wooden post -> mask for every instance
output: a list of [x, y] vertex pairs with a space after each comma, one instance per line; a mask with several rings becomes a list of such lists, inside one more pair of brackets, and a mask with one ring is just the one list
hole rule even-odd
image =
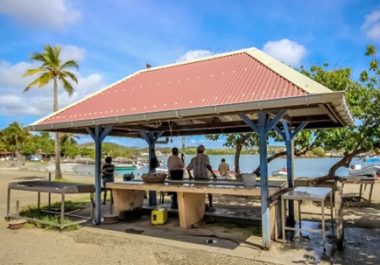
[[99, 134], [99, 128], [98, 125], [95, 129], [95, 133], [96, 137], [95, 142], [95, 203], [96, 207], [95, 218], [95, 223], [100, 225], [101, 221], [101, 150], [102, 142], [100, 141]]
[[86, 128], [86, 130], [90, 135], [94, 141], [95, 143], [95, 221], [94, 219], [95, 224], [100, 224], [101, 222], [101, 149], [102, 143], [105, 138], [112, 130], [112, 126], [108, 126], [104, 128], [97, 126], [94, 128]]
[[[277, 133], [281, 135], [285, 143], [287, 156], [287, 179], [289, 188], [294, 188], [294, 138], [300, 130], [301, 131], [309, 122], [303, 122], [297, 126], [297, 128], [292, 132], [289, 127], [286, 121], [282, 120], [281, 122], [283, 127], [283, 131], [276, 126], [275, 125], [274, 129]], [[288, 211], [289, 213], [287, 221], [287, 226], [294, 226], [295, 222], [294, 213], [294, 201], [289, 199], [288, 204]]]
[[[156, 157], [155, 148], [155, 141], [152, 136], [151, 139], [148, 144], [149, 144], [149, 172], [152, 173], [156, 172], [156, 168], [152, 166], [150, 162], [153, 157], [157, 158]], [[157, 205], [157, 196], [156, 191], [149, 191], [149, 206], [153, 206]]]
[[[286, 146], [287, 158], [287, 175], [288, 187], [293, 189], [294, 185], [294, 140], [292, 139], [287, 139], [285, 142]], [[288, 207], [289, 211], [288, 226], [294, 226], [295, 222], [294, 213], [294, 201], [289, 199], [289, 203]]]
[[[51, 207], [51, 194], [49, 191], [48, 196], [48, 209], [52, 208]], [[51, 182], [51, 173], [49, 170], [48, 177], [48, 181]]]
[[334, 195], [335, 201], [335, 240], [337, 247], [339, 251], [343, 250], [344, 244], [344, 234], [343, 213], [343, 201], [342, 197], [343, 195], [343, 191], [341, 182], [337, 181], [336, 184], [335, 197]]
[[267, 150], [267, 140], [269, 131], [276, 128], [276, 124], [285, 116], [287, 110], [280, 110], [273, 118], [269, 118], [266, 112], [260, 111], [258, 116], [259, 116], [258, 122], [257, 124], [251, 120], [250, 120], [248, 116], [244, 114], [240, 114], [240, 118], [254, 131], [258, 134], [259, 138], [260, 166], [261, 209], [262, 235], [262, 246], [265, 250], [270, 248], [271, 240], [270, 212], [268, 202], [268, 173]]
[[[153, 157], [156, 157], [155, 149], [155, 145], [158, 139], [164, 133], [162, 132], [141, 132], [141, 135], [144, 140], [148, 143], [149, 153], [149, 172], [153, 174], [156, 170], [154, 166], [153, 168], [150, 162]], [[157, 205], [157, 198], [156, 191], [149, 191], [149, 206], [153, 206]]]
[[258, 124], [259, 134], [260, 170], [261, 199], [261, 205], [262, 227], [262, 247], [268, 249], [270, 246], [270, 218], [268, 204], [268, 176], [267, 153], [267, 134], [266, 130], [267, 116], [265, 112], [259, 112], [259, 120]]

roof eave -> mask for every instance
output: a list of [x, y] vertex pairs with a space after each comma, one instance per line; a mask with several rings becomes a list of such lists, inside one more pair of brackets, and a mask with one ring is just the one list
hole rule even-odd
[[86, 127], [93, 127], [97, 125], [123, 124], [142, 121], [146, 122], [147, 121], [189, 118], [200, 116], [224, 114], [231, 113], [254, 112], [265, 110], [282, 109], [293, 108], [299, 106], [306, 106], [314, 104], [330, 104], [332, 105], [339, 120], [340, 126], [352, 125], [353, 121], [344, 98], [344, 92], [330, 92], [330, 93], [293, 97], [260, 101], [215, 106], [211, 106], [178, 110], [173, 110], [140, 114], [136, 114], [124, 116], [108, 117], [89, 120], [85, 120], [50, 124], [33, 124], [27, 127], [33, 131], [46, 131], [53, 130], [55, 131], [63, 128]]

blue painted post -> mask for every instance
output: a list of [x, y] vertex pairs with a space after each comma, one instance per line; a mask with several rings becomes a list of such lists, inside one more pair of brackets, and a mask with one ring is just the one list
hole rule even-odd
[[[149, 162], [150, 162], [153, 157], [156, 157], [155, 150], [155, 141], [153, 137], [150, 137], [150, 141], [148, 142], [149, 148]], [[157, 205], [157, 196], [156, 191], [149, 191], [149, 206], [153, 206]], [[156, 171], [154, 167], [151, 167], [151, 163], [149, 163], [149, 167], [149, 172], [153, 173]]]
[[265, 112], [259, 112], [259, 119], [258, 124], [249, 119], [249, 117], [243, 113], [239, 115], [242, 120], [254, 131], [259, 135], [260, 168], [261, 198], [261, 205], [262, 227], [262, 247], [268, 249], [270, 246], [271, 241], [270, 238], [270, 214], [268, 204], [269, 190], [268, 179], [268, 173], [267, 150], [267, 139], [269, 131], [273, 129], [279, 132], [281, 136], [284, 133], [280, 131], [276, 125], [284, 116], [286, 114], [286, 110], [280, 110], [273, 118], [269, 118]]
[[270, 247], [270, 215], [268, 205], [268, 176], [267, 153], [267, 132], [268, 134], [266, 123], [267, 125], [267, 114], [264, 112], [260, 112], [259, 115], [258, 127], [259, 135], [259, 141], [260, 163], [260, 173], [261, 195], [261, 212], [262, 220], [261, 218], [262, 226], [262, 245], [265, 249]]
[[112, 126], [108, 126], [104, 128], [102, 128], [98, 126], [97, 125], [94, 129], [86, 128], [86, 130], [90, 135], [94, 141], [95, 143], [95, 218], [94, 223], [96, 224], [100, 224], [101, 222], [101, 147], [102, 143], [105, 138], [112, 130]]
[[[294, 142], [293, 138], [291, 139], [286, 139], [285, 141], [287, 156], [287, 175], [288, 187], [293, 189], [294, 185]], [[294, 201], [289, 199], [288, 204], [289, 217], [288, 220], [288, 226], [294, 226], [295, 222], [294, 213]]]
[[[155, 145], [158, 139], [164, 133], [162, 132], [141, 132], [141, 135], [144, 140], [148, 143], [149, 153], [149, 162], [150, 162], [153, 157], [156, 157], [155, 150]], [[157, 200], [156, 191], [149, 191], [149, 206], [153, 206], [157, 205]], [[150, 166], [152, 165], [149, 163], [149, 170], [150, 173], [154, 173], [155, 172], [155, 168]]]
[[[300, 131], [309, 123], [307, 122], [303, 122], [292, 132], [289, 127], [286, 121], [282, 121], [283, 129], [283, 134], [279, 133], [282, 135], [285, 142], [287, 155], [287, 177], [288, 185], [289, 189], [294, 187], [294, 138], [297, 134]], [[290, 200], [288, 202], [288, 207], [289, 215], [287, 222], [288, 222], [288, 226], [294, 226], [295, 224], [294, 209], [294, 201]]]
[[95, 211], [95, 224], [100, 224], [101, 222], [101, 148], [102, 142], [100, 138], [100, 129], [98, 125], [96, 128], [95, 126], [95, 140], [94, 138], [95, 144]]

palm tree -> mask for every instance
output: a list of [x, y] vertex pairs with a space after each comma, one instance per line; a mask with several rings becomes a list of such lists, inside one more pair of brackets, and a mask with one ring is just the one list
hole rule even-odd
[[[58, 81], [60, 81], [63, 85], [64, 90], [70, 95], [72, 95], [74, 90], [72, 84], [69, 80], [70, 79], [76, 83], [78, 83], [76, 75], [72, 72], [65, 69], [70, 68], [74, 68], [78, 69], [78, 63], [74, 60], [70, 60], [63, 62], [60, 60], [61, 47], [57, 46], [54, 47], [47, 45], [42, 53], [36, 53], [32, 55], [31, 59], [42, 64], [36, 68], [27, 70], [24, 74], [24, 76], [39, 74], [40, 75], [23, 90], [28, 91], [32, 86], [42, 87], [53, 81], [54, 97], [53, 109], [55, 113], [58, 109]], [[55, 139], [55, 179], [62, 178], [60, 166], [60, 145], [59, 134], [56, 132]]]
[[22, 145], [27, 141], [30, 136], [29, 131], [25, 129], [19, 124], [17, 122], [13, 122], [6, 128], [2, 131], [2, 137], [4, 142], [7, 146], [8, 147], [8, 151], [14, 152], [15, 153], [18, 160], [21, 160], [21, 153]]

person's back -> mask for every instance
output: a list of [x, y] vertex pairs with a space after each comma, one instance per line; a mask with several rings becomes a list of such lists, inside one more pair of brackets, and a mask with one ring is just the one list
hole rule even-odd
[[[189, 173], [189, 178], [192, 179], [193, 177], [191, 173], [191, 169], [193, 171], [194, 179], [203, 180], [207, 180], [209, 179], [208, 172], [212, 174], [214, 179], [216, 180], [217, 176], [215, 174], [212, 170], [208, 156], [204, 154], [205, 148], [202, 144], [197, 147], [197, 156], [193, 157], [190, 163], [187, 167], [188, 175]], [[208, 194], [209, 205], [205, 207], [207, 211], [213, 211], [215, 210], [212, 205], [212, 194]]]
[[[114, 182], [114, 173], [115, 167], [112, 163], [112, 158], [110, 157], [106, 157], [105, 160], [105, 164], [103, 164], [102, 168], [102, 172], [103, 188], [106, 188], [106, 183], [113, 182]], [[103, 204], [107, 203], [106, 202], [107, 193], [107, 189], [104, 189], [104, 193]], [[111, 193], [111, 202], [112, 200], [112, 191]]]
[[221, 162], [218, 169], [221, 176], [229, 176], [229, 165], [226, 163], [224, 157], [221, 161]]
[[107, 182], [113, 182], [114, 180], [114, 174], [115, 166], [111, 163], [107, 163], [107, 162], [103, 165], [102, 170], [102, 178]]
[[208, 156], [202, 153], [198, 153], [195, 157], [193, 157], [188, 167], [189, 169], [193, 171], [194, 179], [209, 179], [208, 171], [209, 173], [208, 167], [210, 164]]
[[180, 180], [183, 179], [183, 173], [184, 163], [182, 159], [178, 157], [179, 153], [178, 148], [174, 147], [172, 150], [172, 155], [168, 158], [167, 165], [170, 179], [176, 180]]

